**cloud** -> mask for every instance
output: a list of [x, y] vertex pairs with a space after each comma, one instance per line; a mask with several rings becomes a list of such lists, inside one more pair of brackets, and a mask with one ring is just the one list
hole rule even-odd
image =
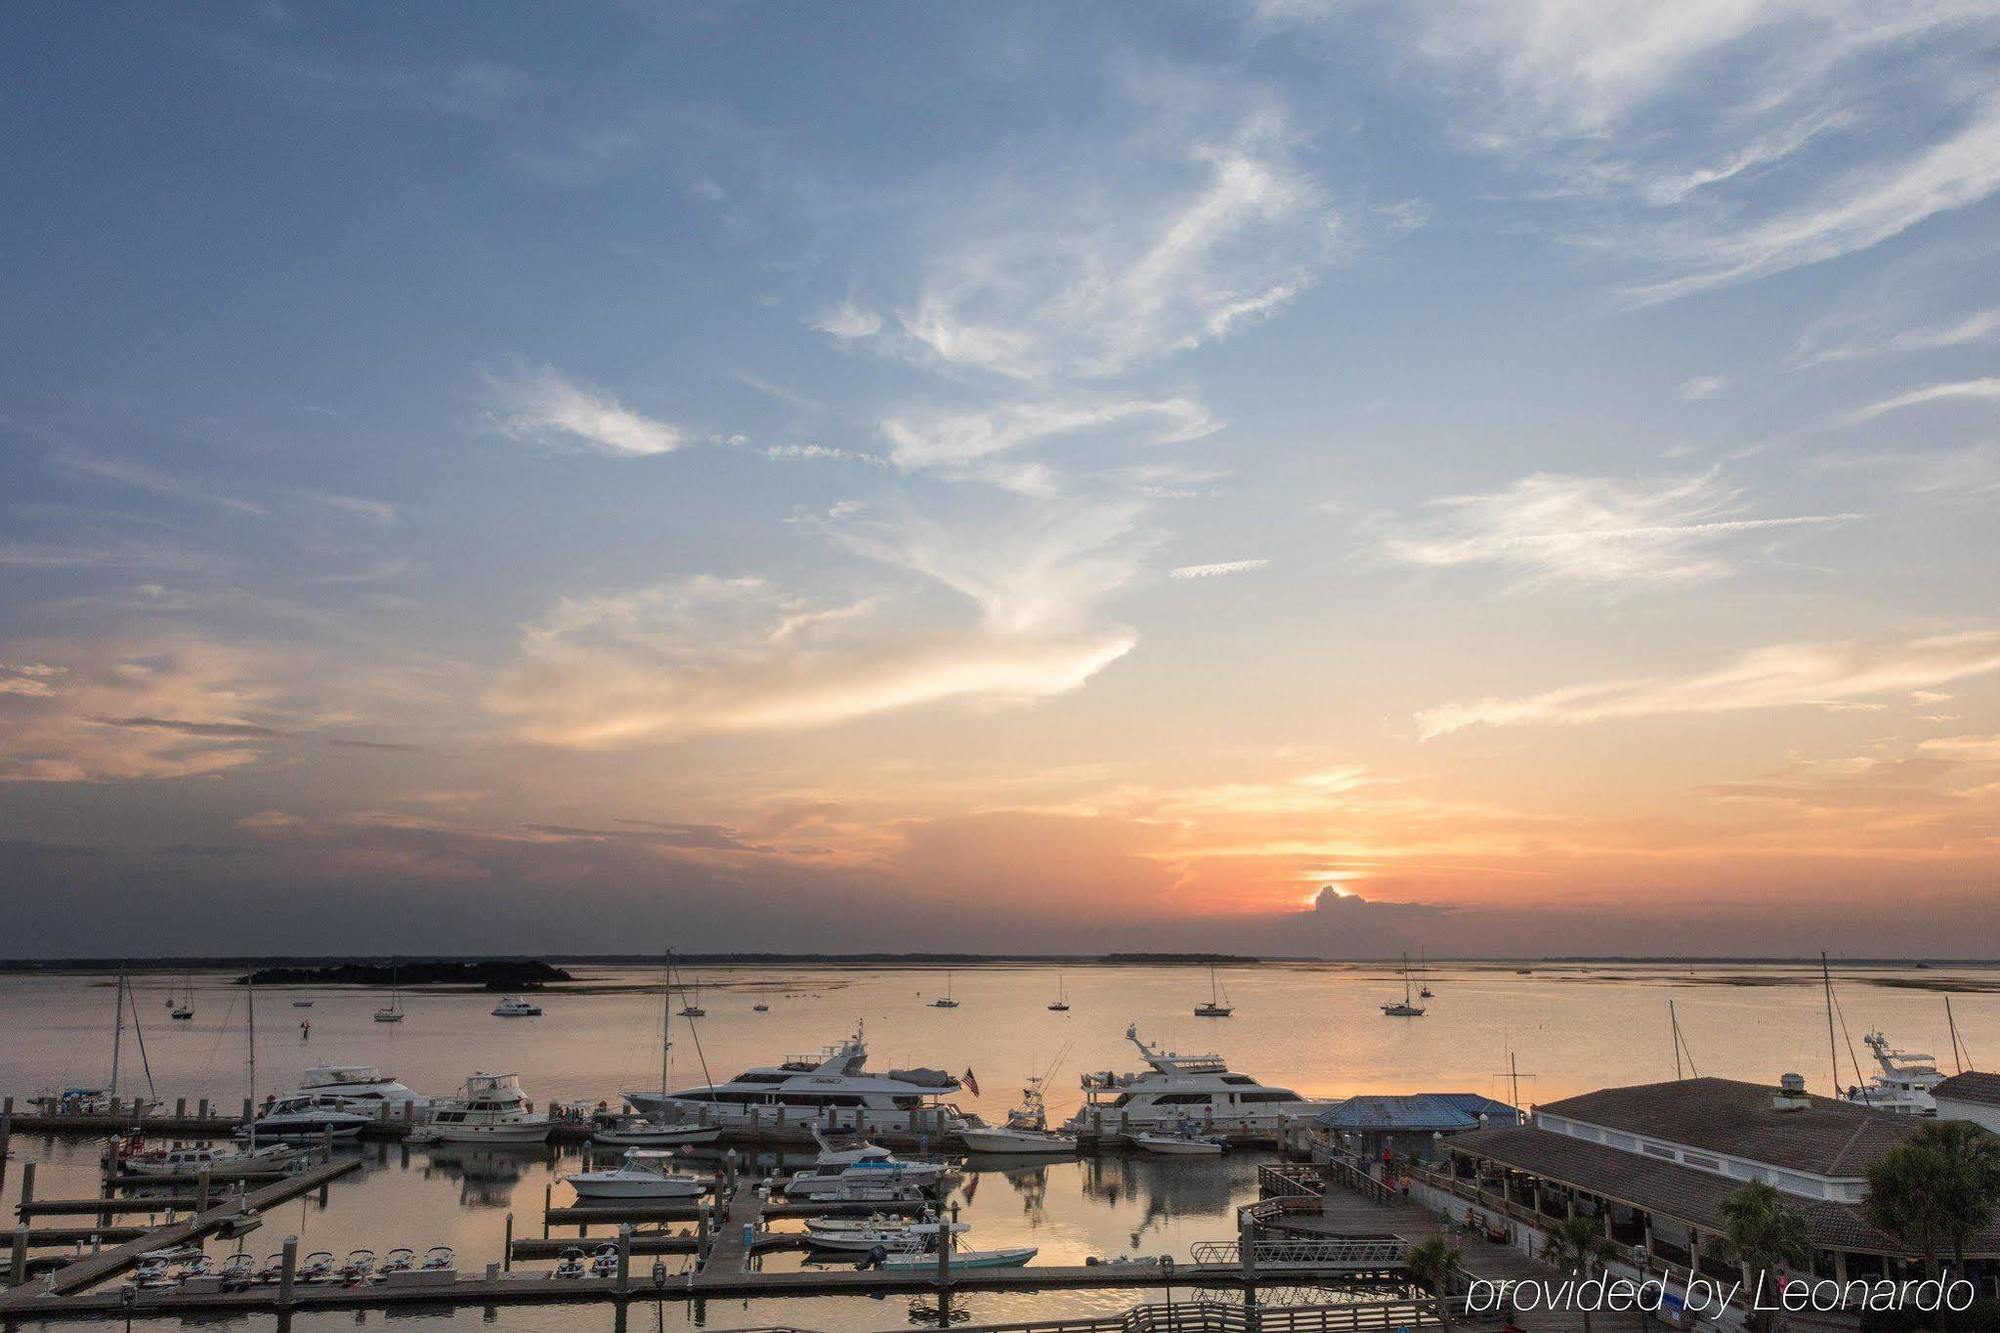
[[1853, 413], [1850, 420], [1860, 422], [1906, 408], [1939, 401], [1958, 399], [1972, 399], [1979, 400], [2000, 398], [2000, 377], [1985, 377], [1972, 380], [1935, 384], [1872, 404]]
[[828, 334], [840, 341], [846, 342], [873, 336], [882, 330], [884, 322], [880, 315], [860, 308], [849, 302], [843, 302], [817, 315], [808, 325], [814, 330]]
[[1928, 739], [1920, 742], [1917, 747], [1920, 752], [1969, 763], [2000, 764], [2000, 735], [1962, 735], [1958, 736]]
[[1728, 667], [1683, 678], [1656, 677], [1567, 687], [1519, 699], [1490, 698], [1444, 705], [1417, 713], [1418, 736], [1426, 740], [1475, 726], [1575, 725], [1607, 720], [1679, 714], [1707, 714], [1780, 707], [1823, 706], [1863, 700], [1865, 696], [1909, 692], [2000, 670], [2000, 631], [1980, 630], [1887, 644], [1837, 643], [1775, 645], [1750, 652]]
[[1027, 380], [1059, 375], [1099, 379], [1227, 335], [1235, 327], [1266, 315], [1299, 294], [1333, 252], [1333, 216], [1316, 185], [1290, 158], [1291, 134], [1277, 111], [1265, 110], [1243, 117], [1232, 131], [1180, 140], [1163, 153], [1151, 142], [1136, 140], [1116, 179], [1076, 186], [1076, 164], [1060, 163], [1040, 179], [999, 179], [984, 199], [954, 211], [953, 240], [930, 257], [919, 293], [894, 307], [894, 325], [846, 305], [822, 317], [817, 325], [845, 339], [878, 338], [886, 348], [917, 359]]
[[1822, 342], [1822, 332], [1813, 330], [1801, 338], [1790, 359], [1793, 367], [1802, 368], [1857, 358], [1937, 350], [1991, 340], [2000, 336], [2000, 308], [1987, 308], [1948, 323], [1901, 330], [1892, 334], [1877, 334], [1834, 343]]
[[1170, 578], [1178, 580], [1204, 579], [1263, 569], [1269, 565], [1269, 559], [1257, 558], [1207, 564], [1190, 565], [1173, 568], [1169, 574]]
[[[885, 419], [881, 429], [891, 445], [890, 460], [906, 471], [932, 469], [957, 477], [982, 480], [1043, 495], [1054, 489], [1050, 473], [1022, 471], [1020, 465], [980, 466], [993, 456], [1078, 436], [1121, 431], [1148, 445], [1180, 443], [1201, 438], [1223, 428], [1202, 403], [1188, 396], [1164, 398], [1079, 398], [1009, 403], [974, 411], [909, 413]], [[1035, 484], [1022, 487], [1024, 477]]]
[[1711, 397], [1730, 383], [1726, 378], [1718, 376], [1697, 376], [1684, 381], [1679, 387], [1679, 394], [1686, 401], [1698, 401]]
[[181, 500], [251, 517], [267, 517], [271, 510], [264, 504], [217, 492], [130, 460], [107, 458], [66, 450], [54, 455], [54, 461], [65, 470], [147, 492], [160, 497]]
[[1531, 475], [1496, 493], [1445, 498], [1432, 503], [1442, 516], [1434, 522], [1388, 538], [1384, 547], [1395, 560], [1431, 567], [1491, 564], [1521, 571], [1532, 582], [1607, 584], [1634, 582], [1678, 583], [1727, 575], [1733, 567], [1712, 548], [1743, 533], [1839, 523], [1861, 517], [1850, 513], [1769, 518], [1742, 518], [1742, 492], [1726, 485], [1713, 470], [1700, 474], [1626, 481], [1547, 474]]
[[684, 443], [683, 431], [667, 423], [631, 410], [603, 391], [573, 384], [553, 370], [546, 370], [532, 379], [517, 383], [493, 382], [504, 403], [498, 424], [501, 432], [514, 439], [546, 442], [557, 436], [604, 454], [625, 457], [648, 456], [672, 451]]

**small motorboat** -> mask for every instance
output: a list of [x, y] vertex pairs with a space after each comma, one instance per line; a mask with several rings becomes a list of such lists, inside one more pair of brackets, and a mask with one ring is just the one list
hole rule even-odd
[[[951, 1268], [994, 1268], [1024, 1266], [1039, 1252], [1036, 1247], [1014, 1247], [1010, 1248], [981, 1251], [973, 1250], [954, 1250], [950, 1258]], [[934, 1253], [899, 1252], [890, 1254], [883, 1259], [882, 1266], [886, 1269], [905, 1269], [935, 1266], [938, 1261]]]
[[271, 1253], [262, 1266], [257, 1269], [254, 1275], [254, 1281], [261, 1284], [278, 1282], [281, 1278], [283, 1270], [283, 1253]]
[[1135, 1145], [1148, 1152], [1166, 1155], [1219, 1155], [1225, 1148], [1221, 1140], [1190, 1133], [1146, 1131], [1133, 1134], [1130, 1138]]
[[408, 1247], [397, 1247], [390, 1250], [384, 1257], [376, 1272], [377, 1278], [385, 1280], [391, 1274], [411, 1271], [415, 1265], [416, 1259], [414, 1251]]
[[770, 1011], [770, 1005], [766, 1002], [760, 1001], [753, 1005], [753, 1012], [763, 1013]]
[[[887, 1252], [924, 1251], [933, 1248], [938, 1227], [935, 1214], [927, 1211], [921, 1221], [914, 1222], [900, 1216], [878, 1213], [859, 1219], [821, 1218], [809, 1223], [805, 1235], [815, 1249], [867, 1253], [879, 1246]], [[950, 1228], [954, 1233], [969, 1230], [969, 1224], [953, 1223]]]
[[256, 1264], [252, 1256], [244, 1252], [238, 1252], [228, 1257], [216, 1275], [221, 1290], [245, 1290], [257, 1280]]
[[630, 1118], [595, 1131], [592, 1141], [606, 1146], [652, 1148], [666, 1148], [714, 1143], [722, 1135], [722, 1126], [694, 1123], [665, 1123], [639, 1118]]
[[170, 1018], [175, 1021], [191, 1021], [195, 1015], [192, 1009], [183, 1004], [175, 1007], [170, 1013]]
[[668, 1169], [674, 1158], [673, 1152], [632, 1148], [625, 1151], [620, 1165], [613, 1169], [577, 1172], [563, 1177], [581, 1200], [695, 1200], [709, 1191], [709, 1181], [705, 1178]]
[[376, 1263], [376, 1255], [371, 1249], [361, 1248], [352, 1251], [336, 1271], [336, 1276], [342, 1283], [352, 1285], [367, 1281], [373, 1273]]
[[897, 1159], [888, 1149], [864, 1141], [852, 1147], [836, 1147], [814, 1128], [814, 1137], [821, 1151], [813, 1166], [795, 1173], [783, 1187], [788, 1198], [851, 1197], [846, 1192], [849, 1187], [862, 1187], [863, 1197], [876, 1197], [869, 1192], [880, 1187], [904, 1187], [927, 1188], [942, 1184], [951, 1172], [943, 1163]]
[[507, 996], [490, 1011], [492, 1015], [504, 1017], [521, 1017], [540, 1016], [544, 1013], [541, 1007], [517, 996]]
[[295, 1281], [302, 1283], [318, 1283], [330, 1281], [334, 1275], [335, 1267], [334, 1257], [330, 1251], [317, 1251], [309, 1254], [299, 1263], [295, 1271]]
[[293, 1008], [309, 1008], [314, 1007], [315, 1001], [310, 998], [300, 998], [290, 1001]]
[[590, 1275], [595, 1278], [608, 1279], [616, 1277], [618, 1266], [618, 1247], [614, 1244], [605, 1244], [598, 1247], [592, 1254], [590, 1264]]
[[557, 1264], [551, 1274], [554, 1279], [582, 1279], [587, 1272], [584, 1252], [579, 1248], [571, 1247], [560, 1251]]
[[435, 1272], [455, 1269], [455, 1251], [449, 1246], [440, 1245], [428, 1248], [420, 1267], [422, 1271]]

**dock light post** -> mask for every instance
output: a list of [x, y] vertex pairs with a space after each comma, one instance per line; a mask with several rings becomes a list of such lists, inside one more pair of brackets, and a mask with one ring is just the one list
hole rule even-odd
[[1164, 1255], [1161, 1260], [1161, 1266], [1165, 1280], [1165, 1298], [1166, 1312], [1170, 1329], [1173, 1322], [1173, 1310], [1172, 1283], [1175, 1266], [1175, 1261], [1171, 1255]]
[[124, 1315], [125, 1333], [131, 1333], [133, 1310], [136, 1299], [136, 1290], [132, 1287], [128, 1286], [121, 1289], [120, 1300]]

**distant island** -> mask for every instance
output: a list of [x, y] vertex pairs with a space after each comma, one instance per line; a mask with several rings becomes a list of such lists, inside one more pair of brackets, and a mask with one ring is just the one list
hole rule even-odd
[[533, 991], [552, 983], [573, 981], [573, 974], [542, 961], [509, 960], [501, 961], [416, 961], [393, 964], [345, 962], [329, 965], [302, 967], [267, 967], [237, 979], [235, 984], [286, 985], [453, 986], [500, 992]]
[[1200, 965], [1211, 966], [1234, 965], [1253, 965], [1262, 962], [1259, 957], [1205, 953], [1169, 953], [1136, 952], [1132, 953], [1112, 953], [1101, 956], [1098, 960], [1102, 964], [1121, 965]]

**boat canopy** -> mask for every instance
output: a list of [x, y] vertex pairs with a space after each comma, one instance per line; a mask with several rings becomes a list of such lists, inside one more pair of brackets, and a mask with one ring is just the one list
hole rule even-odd
[[956, 1091], [961, 1085], [957, 1079], [945, 1071], [931, 1068], [920, 1067], [912, 1069], [893, 1069], [887, 1072], [889, 1078], [917, 1086]]

